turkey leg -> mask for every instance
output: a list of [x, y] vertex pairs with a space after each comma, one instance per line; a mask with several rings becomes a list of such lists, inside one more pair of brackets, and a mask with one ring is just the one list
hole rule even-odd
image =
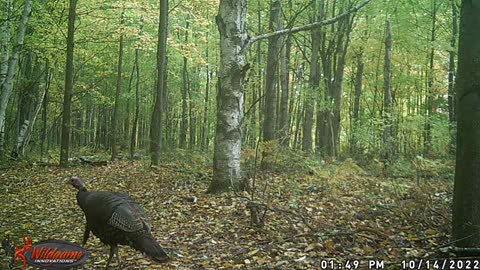
[[118, 264], [118, 269], [122, 269], [122, 268], [119, 255], [118, 254], [118, 246], [116, 245], [111, 245], [110, 248], [109, 256], [106, 267], [107, 270], [109, 269], [109, 266], [113, 258], [114, 254], [116, 255]]
[[85, 227], [85, 229], [83, 239], [82, 244], [84, 247], [88, 239], [90, 234], [90, 230], [87, 224]]

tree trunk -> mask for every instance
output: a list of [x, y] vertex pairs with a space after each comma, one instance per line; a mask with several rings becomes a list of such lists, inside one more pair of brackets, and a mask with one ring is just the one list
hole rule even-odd
[[74, 75], [74, 39], [75, 29], [76, 7], [77, 0], [70, 0], [69, 11], [67, 43], [66, 65], [65, 72], [65, 85], [63, 107], [62, 127], [61, 138], [60, 161], [60, 166], [64, 167], [68, 166], [69, 151], [70, 141], [70, 131], [71, 109], [71, 101], [73, 93]]
[[355, 79], [355, 89], [354, 100], [353, 115], [353, 119], [354, 123], [358, 122], [359, 118], [360, 104], [360, 99], [362, 94], [363, 84], [363, 74], [365, 63], [364, 65], [363, 56], [363, 52], [360, 52], [357, 56], [357, 67]]
[[[266, 72], [265, 102], [265, 116], [266, 120], [263, 124], [263, 141], [275, 140], [276, 136], [275, 132], [276, 122], [277, 90], [276, 88], [278, 79], [277, 75], [281, 42], [282, 38], [279, 36], [268, 39], [268, 52]], [[279, 0], [274, 0], [271, 5], [269, 26], [269, 30], [273, 32], [281, 28], [280, 26], [281, 14], [281, 4]]]
[[216, 18], [217, 25], [220, 33], [220, 47], [221, 53], [219, 82], [217, 120], [214, 155], [214, 159], [213, 178], [208, 191], [212, 193], [224, 192], [231, 190], [238, 190], [242, 189], [241, 173], [241, 158], [242, 126], [244, 114], [244, 82], [245, 74], [249, 67], [247, 63], [246, 52], [248, 41], [248, 37], [246, 21], [247, 13], [247, 0], [220, 0], [219, 12]]
[[[19, 58], [20, 52], [23, 46], [24, 39], [28, 21], [31, 13], [32, 5], [32, 0], [26, 0], [25, 2], [21, 20], [19, 26], [17, 36], [17, 41], [14, 47], [11, 55], [8, 61], [8, 65], [6, 74], [5, 79], [1, 78], [0, 93], [0, 157], [2, 157], [4, 148], [5, 129], [6, 117], [6, 111], [7, 107], [13, 88], [13, 83]], [[8, 38], [8, 35], [6, 35], [6, 31], [10, 31], [8, 24], [8, 22], [4, 22], [6, 29], [2, 29], [3, 33], [2, 32], [2, 37]], [[8, 41], [2, 41], [2, 51], [4, 44], [7, 45], [7, 51], [8, 49]], [[4, 73], [5, 66], [2, 66], [0, 72]], [[9, 9], [9, 5], [7, 2], [7, 9]], [[9, 14], [10, 10], [6, 13]]]
[[437, 9], [436, 0], [433, 0], [432, 23], [430, 42], [430, 47], [429, 64], [428, 79], [426, 107], [427, 112], [426, 113], [425, 129], [424, 150], [424, 154], [427, 156], [431, 154], [432, 150], [431, 120], [434, 113], [434, 98], [435, 94], [434, 91], [434, 82], [435, 78], [434, 75], [434, 57], [435, 55], [434, 44], [436, 37], [436, 15]]
[[130, 159], [133, 159], [134, 157], [137, 140], [137, 133], [139, 117], [140, 109], [140, 90], [139, 63], [138, 65], [139, 57], [139, 50], [137, 47], [135, 50], [135, 56], [134, 65], [136, 81], [135, 86], [135, 112], [133, 120], [132, 127], [130, 145]]
[[[14, 153], [21, 157], [25, 156], [25, 151], [31, 139], [37, 117], [43, 105], [43, 101], [48, 90], [49, 84], [49, 78], [48, 63], [45, 70], [41, 69], [39, 60], [37, 57], [32, 71], [28, 71], [29, 75], [26, 76], [27, 82], [26, 88], [23, 89], [23, 96], [26, 100], [20, 111], [24, 111], [19, 118], [19, 123], [23, 123], [21, 128], [19, 128], [17, 135], [17, 142]], [[39, 81], [42, 76], [42, 72], [46, 74], [44, 87], [42, 92], [38, 96]], [[30, 53], [30, 57], [33, 61], [33, 53]]]
[[0, 27], [0, 56], [1, 54], [0, 61], [0, 86], [2, 86], [7, 76], [9, 60], [9, 53], [10, 31], [11, 31], [10, 26], [10, 22], [13, 10], [12, 0], [6, 0], [1, 2], [5, 3], [2, 8], [2, 12], [3, 16]]
[[[202, 148], [203, 149], [207, 149], [208, 147], [207, 138], [209, 135], [209, 128], [208, 115], [209, 103], [210, 81], [211, 75], [209, 70], [209, 66], [207, 63], [206, 68], [206, 74], [205, 93], [204, 106], [203, 115], [202, 136], [202, 142], [201, 140]], [[208, 63], [208, 48], [206, 51], [206, 55], [207, 61]], [[207, 42], [208, 40], [208, 32], [207, 34]]]
[[[450, 44], [451, 47], [449, 53], [448, 79], [448, 112], [449, 117], [450, 129], [454, 128], [456, 120], [456, 108], [455, 104], [456, 96], [454, 85], [455, 67], [455, 49], [456, 45], [458, 24], [457, 21], [458, 20], [457, 11], [456, 0], [451, 0], [452, 14], [452, 34]], [[451, 150], [454, 150], [455, 136], [453, 131], [451, 131], [452, 136], [451, 137]]]
[[337, 64], [334, 77], [333, 90], [333, 101], [334, 105], [333, 109], [331, 130], [332, 134], [332, 145], [331, 149], [333, 150], [330, 154], [336, 158], [340, 153], [340, 142], [341, 120], [341, 110], [342, 100], [343, 86], [343, 82], [346, 60], [346, 56], [350, 39], [350, 34], [352, 30], [353, 24], [353, 17], [348, 16], [344, 18], [343, 27], [343, 34], [341, 34], [341, 38], [338, 43], [338, 55]]
[[45, 144], [47, 143], [48, 136], [47, 138], [47, 125], [48, 99], [49, 89], [51, 80], [53, 76], [53, 73], [49, 66], [49, 64], [48, 59], [45, 68], [45, 92], [43, 100], [42, 111], [42, 127], [40, 143], [41, 147], [41, 157], [44, 158], [46, 153], [47, 155], [48, 153], [45, 148]]
[[353, 123], [352, 128], [351, 134], [350, 149], [351, 154], [356, 154], [358, 149], [357, 150], [356, 134], [358, 130], [359, 122], [360, 100], [362, 94], [363, 84], [363, 76], [364, 66], [363, 55], [363, 51], [357, 54], [357, 67], [356, 71], [354, 87], [355, 91], [354, 96], [354, 100], [352, 118]]
[[458, 98], [457, 121], [457, 143], [455, 177], [453, 207], [453, 234], [454, 242], [457, 247], [468, 247], [477, 248], [480, 244], [480, 197], [477, 193], [480, 189], [480, 95], [480, 53], [480, 36], [477, 31], [480, 27], [480, 5], [477, 1], [463, 0], [460, 15], [459, 47], [458, 52], [458, 66], [456, 82], [456, 90]]
[[385, 125], [383, 133], [384, 153], [384, 158], [387, 162], [392, 159], [394, 150], [393, 147], [393, 123], [392, 118], [393, 108], [391, 90], [391, 71], [392, 49], [392, 40], [391, 25], [389, 20], [386, 23], [385, 54], [384, 73], [384, 105], [383, 116]]
[[[161, 130], [163, 130], [167, 123], [167, 120], [173, 117], [172, 115], [174, 111], [172, 102], [169, 102], [169, 95], [167, 86], [168, 68], [168, 55], [166, 55], [165, 62], [165, 70], [163, 76], [163, 86], [162, 111], [161, 109], [162, 115], [162, 119], [165, 118], [165, 120], [162, 120], [162, 125]], [[173, 148], [177, 148], [177, 143], [175, 139], [176, 137], [176, 129], [170, 131], [170, 140], [167, 140], [167, 135], [169, 134], [169, 130], [165, 127], [165, 133], [161, 132], [161, 143], [160, 147], [166, 146], [170, 146]], [[163, 137], [165, 134], [165, 140]]]
[[[123, 29], [120, 29], [119, 46], [118, 60], [117, 69], [117, 75], [116, 84], [115, 99], [114, 110], [112, 122], [111, 139], [111, 152], [112, 150], [111, 160], [113, 161], [117, 158], [118, 154], [118, 143], [117, 141], [120, 136], [118, 134], [120, 133], [117, 125], [120, 120], [119, 118], [120, 97], [122, 85], [122, 74], [124, 47], [123, 40], [124, 36], [123, 33]], [[122, 8], [121, 17], [120, 28], [122, 28], [124, 23], [124, 11]]]
[[166, 51], [168, 27], [168, 0], [160, 0], [160, 9], [158, 34], [157, 57], [157, 71], [156, 92], [154, 109], [152, 115], [150, 130], [150, 146], [151, 162], [154, 166], [158, 165], [160, 161], [162, 137], [162, 126], [163, 102], [166, 83], [165, 78], [166, 80], [167, 64]]
[[[24, 143], [31, 125], [34, 112], [36, 95], [37, 95], [39, 80], [41, 76], [40, 74], [42, 71], [38, 59], [32, 51], [28, 51], [23, 58], [23, 64], [21, 68], [21, 83], [18, 91], [17, 114], [16, 142], [12, 152], [11, 156], [15, 158], [21, 156], [21, 148]], [[27, 30], [27, 35], [32, 31]], [[43, 98], [41, 96], [37, 98]]]
[[[130, 121], [131, 107], [132, 98], [131, 100], [132, 93], [133, 83], [136, 68], [135, 57], [134, 55], [134, 62], [129, 78], [128, 87], [128, 94], [126, 98], [126, 107], [125, 111], [126, 111], [125, 115], [123, 118], [124, 125], [123, 128], [124, 132], [123, 133], [123, 141], [128, 143], [131, 139], [130, 135], [131, 135]], [[136, 51], [139, 48], [135, 48], [134, 52], [135, 56]], [[141, 31], [143, 27], [141, 25], [140, 30]], [[142, 24], [143, 22], [143, 18], [141, 18]], [[129, 152], [129, 157], [130, 155], [130, 150]], [[131, 148], [128, 149], [131, 150]]]
[[[319, 56], [321, 45], [321, 28], [316, 28], [311, 30], [311, 55], [310, 64], [309, 87], [307, 87], [305, 98], [305, 110], [303, 130], [302, 149], [307, 152], [312, 152], [313, 143], [312, 132], [313, 128], [314, 104], [314, 100], [315, 93], [319, 91], [320, 77], [321, 77], [319, 60]], [[315, 14], [313, 21], [321, 21], [323, 16], [324, 3], [323, 0], [314, 6]]]
[[23, 139], [18, 141], [16, 152], [21, 156], [25, 156], [25, 151], [31, 139], [36, 120], [39, 113], [41, 109], [43, 104], [43, 100], [45, 99], [46, 95], [49, 85], [47, 84], [43, 90], [43, 91], [40, 96], [40, 98], [33, 114], [28, 121], [28, 123], [27, 127], [23, 136]]
[[189, 109], [189, 148], [192, 149], [195, 147], [196, 143], [196, 120], [194, 104], [191, 91], [191, 87], [189, 87], [188, 94], [189, 103], [188, 101]]
[[[188, 60], [185, 54], [183, 58], [182, 81], [182, 113], [180, 129], [180, 135], [179, 148], [186, 149], [187, 130], [188, 121], [187, 116], [187, 94], [189, 90], [188, 65]], [[187, 44], [188, 40], [188, 32], [189, 24], [187, 20], [186, 27], [184, 44]], [[186, 54], [186, 52], [183, 53]]]
[[[286, 36], [288, 37], [283, 37], [283, 40], [285, 40], [285, 44], [282, 49], [281, 53], [280, 68], [281, 92], [280, 108], [279, 113], [279, 130], [281, 137], [280, 137], [282, 145], [288, 147], [290, 139], [289, 128], [289, 110], [288, 106], [289, 96], [289, 68], [291, 45], [291, 35]], [[292, 3], [289, 1], [290, 9]], [[283, 20], [280, 21], [283, 22]], [[282, 26], [283, 29], [283, 23]]]
[[[255, 62], [257, 76], [256, 80], [257, 84], [257, 91], [255, 91], [259, 98], [258, 107], [257, 109], [256, 105], [252, 112], [255, 116], [253, 119], [255, 135], [254, 133], [255, 142], [257, 139], [257, 130], [258, 132], [258, 137], [262, 137], [262, 130], [264, 118], [264, 105], [265, 101], [262, 89], [264, 85], [263, 82], [263, 69], [261, 65], [262, 63], [262, 42], [261, 40], [257, 42]], [[262, 30], [262, 15], [261, 0], [257, 0], [257, 30], [259, 34]], [[256, 112], [258, 112], [258, 126], [256, 120]]]

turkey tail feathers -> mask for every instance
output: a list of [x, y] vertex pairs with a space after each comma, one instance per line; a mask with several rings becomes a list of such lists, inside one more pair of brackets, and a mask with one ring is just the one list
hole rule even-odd
[[167, 262], [169, 259], [168, 255], [167, 255], [151, 234], [142, 234], [142, 235], [135, 237], [133, 240], [132, 246], [139, 251], [143, 252], [149, 257], [153, 260], [157, 262]]

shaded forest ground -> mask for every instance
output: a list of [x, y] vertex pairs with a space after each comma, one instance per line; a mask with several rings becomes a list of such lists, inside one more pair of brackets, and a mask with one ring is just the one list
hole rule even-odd
[[[408, 165], [399, 165], [395, 177], [386, 178], [380, 175], [381, 168], [373, 161], [362, 168], [349, 159], [342, 162], [326, 164], [291, 153], [271, 161], [269, 173], [258, 169], [255, 174], [257, 192], [254, 200], [268, 207], [262, 229], [250, 225], [249, 193], [214, 195], [205, 194], [211, 175], [207, 159], [200, 155], [177, 152], [166, 158], [167, 162], [159, 168], [150, 169], [147, 161], [120, 161], [104, 166], [79, 165], [66, 169], [50, 166], [20, 165], [0, 170], [0, 236], [11, 235], [18, 244], [22, 233], [30, 235], [34, 242], [51, 238], [81, 243], [85, 221], [82, 212], [76, 203], [74, 188], [64, 183], [69, 176], [76, 175], [84, 179], [89, 190], [106, 190], [126, 192], [140, 202], [151, 216], [155, 235], [173, 259], [165, 265], [155, 264], [129, 247], [120, 247], [120, 255], [127, 269], [320, 269], [321, 260], [343, 261], [357, 259], [364, 263], [370, 259], [383, 260], [390, 269], [399, 269], [401, 259], [437, 256], [439, 247], [449, 244], [453, 180], [453, 164], [431, 162], [414, 173], [400, 171]], [[104, 269], [109, 249], [93, 236], [86, 246], [93, 253], [84, 269]], [[254, 153], [246, 153], [245, 167], [252, 178]], [[6, 257], [0, 251], [0, 269], [6, 269]], [[417, 185], [416, 173], [421, 177]]]

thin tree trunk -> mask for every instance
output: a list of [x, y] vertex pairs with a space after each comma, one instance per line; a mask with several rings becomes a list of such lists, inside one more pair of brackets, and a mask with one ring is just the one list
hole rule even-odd
[[[206, 72], [207, 78], [206, 76], [205, 93], [204, 105], [203, 116], [202, 137], [202, 149], [204, 149], [208, 148], [207, 139], [209, 135], [208, 113], [209, 103], [209, 102], [210, 80], [211, 76], [209, 69], [209, 65], [207, 63], [206, 68]], [[207, 61], [208, 63], [208, 48], [206, 51], [206, 55]], [[207, 41], [208, 39], [208, 32], [207, 34]]]
[[[180, 135], [179, 148], [186, 149], [187, 131], [188, 120], [187, 117], [187, 94], [189, 90], [188, 88], [189, 84], [188, 73], [188, 60], [185, 54], [183, 58], [182, 81], [182, 114], [180, 130]], [[188, 40], [188, 34], [189, 22], [187, 21], [186, 23], [184, 44], [187, 44]]]
[[41, 109], [43, 104], [43, 100], [45, 99], [48, 87], [48, 85], [46, 85], [44, 89], [42, 94], [40, 96], [40, 100], [39, 100], [35, 110], [32, 117], [29, 121], [29, 124], [24, 135], [24, 139], [22, 141], [21, 139], [21, 144], [17, 147], [17, 151], [21, 157], [25, 155], [25, 150], [29, 143], [33, 133], [33, 128], [34, 128], [37, 117]]
[[41, 157], [44, 158], [46, 153], [47, 154], [49, 153], [45, 151], [45, 145], [47, 142], [47, 127], [48, 97], [49, 92], [50, 82], [53, 76], [53, 72], [50, 69], [48, 59], [47, 62], [45, 66], [45, 92], [42, 104], [42, 127], [40, 143], [41, 149]]
[[[268, 52], [266, 72], [265, 102], [265, 116], [266, 120], [263, 124], [263, 141], [275, 140], [276, 136], [276, 117], [277, 95], [278, 67], [281, 42], [282, 38], [279, 36], [268, 39]], [[281, 28], [280, 26], [281, 14], [281, 4], [279, 0], [274, 0], [271, 5], [269, 27], [269, 31], [275, 31]]]
[[[127, 142], [131, 139], [130, 134], [131, 136], [130, 120], [130, 116], [131, 104], [130, 104], [132, 101], [131, 97], [132, 91], [132, 87], [135, 74], [135, 58], [134, 60], [134, 64], [132, 68], [132, 70], [130, 74], [128, 86], [128, 95], [126, 99], [126, 112], [124, 117], [124, 133], [123, 131], [124, 137], [123, 141]], [[135, 50], [136, 51], [137, 47]]]
[[133, 159], [134, 157], [137, 140], [137, 133], [139, 117], [140, 109], [140, 82], [139, 63], [138, 65], [139, 57], [139, 50], [137, 47], [135, 50], [135, 54], [134, 67], [136, 80], [135, 87], [135, 112], [133, 120], [131, 135], [130, 146], [130, 159]]
[[355, 87], [353, 111], [352, 115], [353, 125], [350, 145], [351, 153], [356, 155], [357, 149], [356, 134], [358, 130], [359, 120], [360, 103], [360, 99], [362, 94], [363, 82], [363, 73], [364, 69], [363, 52], [357, 53], [357, 67], [355, 79]]
[[[456, 0], [451, 0], [452, 16], [452, 34], [450, 44], [451, 48], [449, 52], [449, 56], [448, 79], [448, 107], [450, 127], [452, 129], [455, 125], [456, 119], [456, 115], [455, 111], [456, 111], [455, 105], [456, 95], [454, 86], [455, 66], [455, 51], [457, 36], [458, 27], [457, 22], [458, 18], [457, 11]], [[451, 141], [451, 145], [453, 146], [455, 142], [455, 137], [453, 132], [451, 132], [452, 136]]]
[[392, 159], [394, 150], [393, 147], [393, 114], [393, 107], [391, 91], [391, 71], [392, 49], [392, 40], [391, 25], [389, 20], [386, 23], [385, 54], [384, 73], [384, 105], [383, 116], [385, 125], [383, 133], [383, 141], [385, 149], [384, 152], [384, 159], [389, 162]]
[[[42, 71], [41, 67], [37, 57], [30, 79], [28, 83], [28, 88], [27, 91], [31, 92], [25, 95], [29, 96], [27, 104], [28, 104], [28, 109], [25, 110], [26, 112], [24, 116], [21, 120], [26, 128], [24, 133], [19, 132], [17, 138], [18, 138], [16, 147], [14, 151], [22, 158], [25, 154], [25, 150], [29, 143], [31, 138], [36, 120], [39, 113], [43, 105], [43, 101], [48, 90], [49, 85], [48, 70], [46, 69]], [[45, 85], [42, 92], [38, 97], [37, 105], [34, 107], [35, 99], [34, 95], [36, 95], [38, 87], [38, 82], [43, 71], [47, 75]]]
[[[291, 35], [286, 36], [282, 39], [285, 40], [285, 44], [281, 52], [280, 69], [281, 91], [281, 95], [279, 115], [279, 131], [281, 135], [281, 145], [288, 147], [290, 139], [289, 128], [289, 110], [288, 106], [289, 96], [289, 68], [291, 45]], [[289, 1], [290, 9], [292, 3]]]
[[74, 39], [75, 29], [76, 7], [77, 0], [70, 0], [69, 11], [67, 43], [67, 47], [65, 75], [65, 86], [63, 106], [62, 128], [61, 137], [60, 162], [60, 166], [64, 167], [68, 166], [69, 151], [70, 141], [70, 132], [71, 110], [71, 101], [73, 93], [74, 77]]
[[[263, 98], [258, 98], [262, 96], [263, 81], [261, 62], [262, 58], [261, 41], [259, 41], [256, 45], [254, 65], [255, 67], [254, 71], [253, 71], [255, 75], [253, 76], [254, 80], [253, 90], [252, 97], [252, 103], [258, 100], [257, 104], [252, 104], [252, 110], [250, 116], [250, 121], [252, 142], [256, 144], [258, 134], [262, 134], [261, 129], [259, 132], [258, 124], [262, 125], [262, 110]], [[257, 0], [257, 32], [261, 33], [262, 29], [262, 24], [261, 1]], [[256, 115], [258, 111], [258, 116]]]
[[195, 147], [196, 143], [196, 119], [194, 109], [194, 105], [192, 96], [191, 91], [191, 87], [189, 87], [188, 90], [188, 95], [189, 103], [188, 101], [189, 109], [189, 148], [192, 149]]
[[[315, 28], [311, 30], [311, 49], [312, 47], [311, 55], [310, 64], [309, 87], [307, 87], [307, 92], [305, 96], [305, 110], [303, 130], [302, 147], [303, 151], [310, 152], [312, 151], [313, 143], [312, 132], [313, 128], [314, 106], [314, 97], [315, 93], [319, 91], [319, 86], [321, 74], [320, 73], [319, 56], [321, 45], [321, 28]], [[321, 21], [323, 13], [324, 4], [323, 0], [314, 6], [315, 14], [313, 21]]]
[[[257, 78], [258, 88], [257, 96], [260, 97], [264, 96], [264, 90], [263, 92], [264, 82], [263, 69], [261, 65], [262, 61], [262, 51], [261, 40], [259, 40], [257, 44], [256, 51], [256, 56]], [[264, 110], [265, 98], [261, 98], [258, 103], [258, 110], [253, 110], [258, 112], [258, 130], [257, 127], [257, 123], [255, 123], [255, 131], [258, 131], [258, 137], [262, 137], [263, 132], [262, 128], [264, 124]], [[262, 8], [261, 0], [257, 0], [257, 30], [260, 34], [262, 30]], [[255, 142], [257, 137], [255, 133]]]
[[215, 142], [213, 177], [208, 191], [212, 193], [224, 192], [231, 190], [242, 190], [241, 159], [242, 127], [244, 113], [244, 82], [245, 74], [249, 67], [246, 57], [246, 50], [248, 42], [248, 37], [246, 21], [247, 13], [247, 0], [220, 0], [219, 12], [216, 18], [217, 25], [220, 33], [220, 48], [221, 52], [220, 67], [217, 118], [217, 122]]
[[[31, 13], [32, 5], [32, 0], [26, 0], [25, 2], [21, 20], [19, 26], [17, 36], [17, 41], [14, 47], [11, 55], [8, 61], [8, 69], [6, 73], [5, 79], [2, 78], [2, 83], [0, 86], [0, 157], [2, 157], [4, 149], [5, 128], [6, 118], [6, 111], [7, 107], [13, 88], [13, 83], [16, 72], [20, 52], [22, 49], [28, 21]], [[9, 32], [9, 28], [7, 24], [6, 29], [1, 29]], [[6, 32], [5, 31], [3, 34], [7, 39]], [[2, 45], [3, 47], [4, 43], [2, 40]], [[0, 70], [3, 74], [4, 70]], [[6, 68], [3, 65], [2, 69]], [[8, 47], [8, 42], [6, 44]], [[2, 47], [2, 51], [4, 48]], [[8, 2], [7, 7], [8, 9]]]
[[91, 97], [90, 96], [89, 103], [88, 123], [88, 128], [87, 126], [88, 132], [88, 136], [87, 143], [91, 145], [96, 145], [96, 136], [95, 138], [96, 131], [95, 118], [96, 106], [92, 101]]
[[301, 103], [300, 99], [298, 99], [296, 107], [296, 111], [295, 115], [296, 115], [295, 133], [294, 140], [293, 144], [295, 149], [299, 149], [299, 141], [300, 131], [302, 130], [300, 125], [304, 119], [303, 118], [304, 114], [305, 116], [304, 109], [301, 105]]
[[[168, 68], [168, 55], [166, 55], [165, 62], [165, 70], [163, 76], [163, 82], [162, 115], [162, 119], [165, 117], [165, 120], [162, 120], [165, 124], [162, 124], [161, 130], [163, 130], [165, 125], [167, 124], [167, 120], [172, 118], [171, 114], [172, 114], [174, 110], [169, 108], [173, 108], [173, 104], [169, 100], [170, 95], [169, 95], [167, 86]], [[171, 130], [170, 136], [170, 140], [166, 140], [169, 133], [169, 129], [165, 128], [165, 139], [161, 138], [161, 143], [160, 147], [170, 147], [175, 148], [177, 145], [175, 131], [177, 130]], [[164, 136], [162, 131], [161, 136]]]
[[434, 72], [434, 60], [435, 52], [433, 44], [436, 39], [436, 17], [437, 9], [436, 0], [433, 0], [433, 4], [432, 25], [430, 41], [431, 42], [430, 46], [429, 65], [427, 88], [427, 94], [426, 107], [427, 111], [426, 115], [425, 130], [424, 153], [426, 155], [430, 155], [432, 151], [431, 119], [434, 113], [434, 85], [434, 79], [435, 81]]
[[333, 102], [334, 102], [332, 125], [332, 150], [333, 148], [332, 156], [337, 157], [340, 152], [340, 142], [341, 120], [341, 109], [342, 101], [343, 83], [344, 73], [346, 61], [346, 56], [350, 39], [350, 35], [353, 25], [353, 19], [348, 16], [344, 18], [344, 24], [342, 38], [339, 42], [338, 56], [333, 86]]
[[9, 62], [9, 58], [10, 30], [11, 32], [10, 26], [10, 22], [13, 10], [12, 0], [5, 0], [1, 2], [4, 3], [2, 8], [2, 12], [3, 16], [0, 27], [0, 56], [1, 54], [0, 61], [0, 86], [3, 84], [7, 76]]
[[[23, 62], [20, 74], [22, 74], [21, 84], [18, 91], [17, 114], [16, 142], [11, 155], [12, 157], [16, 158], [22, 155], [21, 150], [22, 146], [24, 143], [30, 128], [35, 106], [35, 99], [38, 89], [38, 83], [41, 76], [40, 74], [42, 71], [38, 59], [32, 51], [28, 51], [23, 58]], [[30, 32], [27, 28], [27, 35]], [[41, 95], [39, 98], [43, 98]]]
[[[119, 129], [117, 125], [120, 121], [119, 117], [120, 103], [120, 97], [122, 85], [122, 75], [124, 47], [123, 40], [124, 36], [123, 33], [123, 29], [120, 29], [119, 46], [117, 69], [116, 89], [115, 94], [115, 100], [113, 116], [112, 122], [111, 137], [111, 152], [112, 150], [111, 160], [113, 161], [117, 158], [118, 154], [118, 147], [117, 142], [119, 135]], [[124, 9], [122, 9], [120, 27], [123, 27], [124, 21]]]
[[156, 93], [154, 110], [153, 110], [150, 128], [150, 145], [151, 163], [155, 166], [159, 164], [161, 152], [162, 134], [163, 102], [166, 83], [167, 62], [166, 53], [168, 26], [168, 0], [160, 0], [160, 6], [159, 23], [158, 34], [157, 57], [157, 70]]

